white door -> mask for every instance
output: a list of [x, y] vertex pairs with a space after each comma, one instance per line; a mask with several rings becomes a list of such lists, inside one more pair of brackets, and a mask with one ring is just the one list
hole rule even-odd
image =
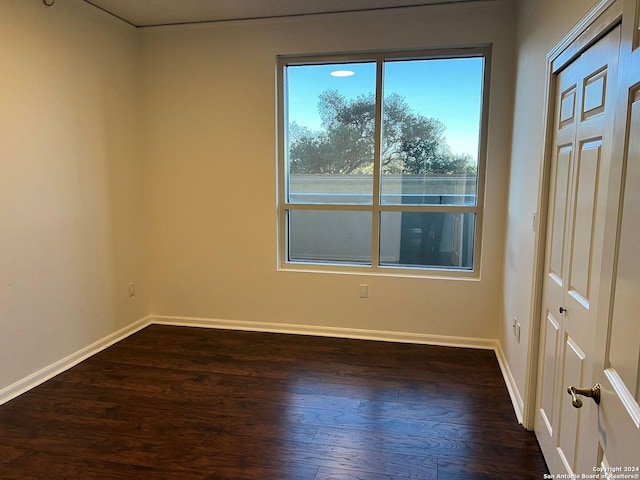
[[633, 0], [626, 2], [623, 14], [624, 24], [618, 91], [619, 102], [616, 117], [616, 150], [614, 154], [606, 226], [607, 235], [615, 240], [606, 244], [604, 259], [597, 333], [597, 361], [594, 380], [601, 385], [601, 398], [597, 418], [601, 478], [607, 478], [603, 473], [610, 472], [613, 478], [640, 478], [640, 221], [640, 31], [638, 27], [640, 3]]
[[612, 155], [618, 56], [620, 41], [620, 27], [616, 27], [557, 74], [549, 195], [539, 363], [538, 374], [537, 410], [534, 428], [551, 473], [560, 474], [592, 473], [598, 456], [597, 405], [590, 400], [583, 402], [582, 408], [574, 408], [567, 392], [567, 386], [582, 387], [591, 383], [594, 377], [598, 304], [600, 291], [601, 265], [606, 242], [613, 242], [610, 235], [605, 235], [605, 226], [610, 162]]
[[598, 329], [598, 339], [603, 340], [600, 355], [603, 360], [599, 362], [595, 381], [601, 385], [601, 398], [598, 421], [600, 443], [601, 467], [615, 473], [635, 475], [621, 478], [640, 478], [640, 257], [640, 90], [633, 92], [631, 111], [628, 123], [629, 138], [622, 212], [618, 227], [619, 236], [615, 258], [610, 308], [602, 312], [603, 325]]

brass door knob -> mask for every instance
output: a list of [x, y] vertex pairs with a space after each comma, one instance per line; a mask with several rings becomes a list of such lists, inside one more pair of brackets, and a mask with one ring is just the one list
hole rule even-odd
[[600, 384], [596, 383], [592, 388], [578, 388], [571, 386], [568, 387], [567, 391], [572, 397], [572, 405], [576, 408], [581, 408], [583, 404], [582, 399], [577, 396], [579, 395], [589, 397], [593, 399], [595, 403], [599, 405], [601, 396], [601, 388]]

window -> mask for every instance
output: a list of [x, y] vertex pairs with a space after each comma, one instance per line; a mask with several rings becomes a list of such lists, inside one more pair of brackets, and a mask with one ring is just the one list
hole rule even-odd
[[280, 57], [278, 61], [279, 181], [278, 204], [280, 263], [281, 267], [424, 274], [443, 272], [473, 276], [478, 267], [484, 178], [485, 133], [489, 50], [485, 48], [467, 48], [459, 50], [310, 57]]

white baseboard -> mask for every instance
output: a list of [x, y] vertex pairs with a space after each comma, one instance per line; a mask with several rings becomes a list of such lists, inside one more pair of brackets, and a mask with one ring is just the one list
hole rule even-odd
[[293, 334], [382, 341], [460, 347], [495, 350], [498, 341], [493, 339], [447, 336], [400, 332], [323, 326], [262, 322], [227, 320], [208, 318], [165, 316], [153, 315], [149, 317], [151, 324], [238, 330]]
[[510, 369], [503, 350], [499, 342], [496, 342], [496, 348], [495, 350], [497, 359], [504, 378], [509, 395], [514, 408], [517, 419], [520, 424], [523, 424], [524, 414], [524, 404]]
[[0, 405], [20, 395], [119, 341], [152, 324], [178, 326], [294, 334], [343, 338], [457, 347], [494, 350], [512, 402], [518, 422], [523, 423], [523, 403], [499, 342], [494, 339], [449, 336], [338, 327], [228, 320], [206, 318], [149, 315], [102, 339], [0, 390]]
[[53, 377], [76, 365], [91, 356], [107, 348], [117, 342], [144, 328], [150, 324], [149, 317], [145, 317], [123, 328], [64, 358], [48, 366], [43, 368], [24, 378], [0, 390], [0, 405], [1, 405], [16, 397], [41, 384]]

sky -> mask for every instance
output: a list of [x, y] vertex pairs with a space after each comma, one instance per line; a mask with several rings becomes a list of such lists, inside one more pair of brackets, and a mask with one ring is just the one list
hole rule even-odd
[[[466, 58], [391, 61], [385, 62], [383, 86], [385, 96], [394, 92], [404, 97], [415, 112], [430, 118], [437, 118], [446, 126], [445, 137], [454, 153], [469, 153], [473, 158], [477, 158], [481, 103], [481, 88], [484, 61], [482, 57]], [[288, 68], [288, 92], [289, 120], [316, 131], [322, 127], [317, 108], [319, 94], [329, 89], [336, 89], [349, 99], [375, 92], [376, 62], [342, 64], [293, 66]], [[354, 75], [346, 77], [334, 77], [329, 74], [336, 70], [352, 70]]]

